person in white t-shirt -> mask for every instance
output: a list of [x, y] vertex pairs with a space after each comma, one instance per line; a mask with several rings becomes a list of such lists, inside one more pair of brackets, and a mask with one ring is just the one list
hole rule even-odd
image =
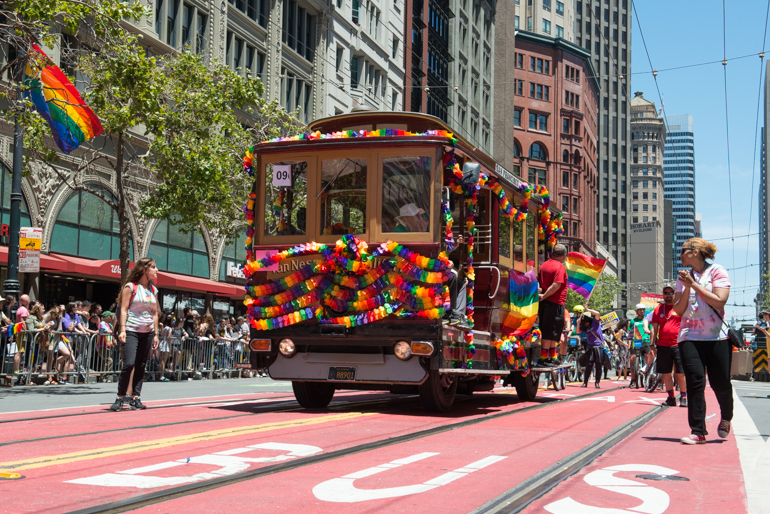
[[729, 298], [730, 286], [728, 274], [723, 266], [706, 261], [713, 259], [717, 250], [715, 245], [701, 238], [691, 238], [681, 246], [681, 261], [684, 266], [691, 266], [691, 271], [679, 270], [674, 300], [674, 312], [681, 317], [678, 344], [688, 390], [688, 420], [692, 434], [681, 439], [683, 444], [705, 444], [707, 432], [705, 423], [706, 409], [705, 395], [706, 373], [721, 409], [721, 420], [718, 427], [718, 435], [724, 439], [729, 434], [733, 415], [733, 396], [730, 374], [732, 347], [727, 335], [728, 326], [723, 321], [725, 304]]

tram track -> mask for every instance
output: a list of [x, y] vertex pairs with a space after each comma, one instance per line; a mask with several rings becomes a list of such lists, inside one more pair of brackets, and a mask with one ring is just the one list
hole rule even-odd
[[[269, 405], [257, 405], [256, 408], [260, 411], [233, 415], [199, 419], [176, 421], [143, 425], [114, 428], [96, 431], [67, 434], [0, 442], [0, 447], [17, 444], [55, 440], [66, 438], [99, 435], [119, 431], [138, 430], [158, 428], [204, 422], [236, 419], [264, 414], [278, 413], [305, 410], [294, 399], [294, 395], [278, 398], [277, 402], [283, 399], [290, 400], [293, 405], [280, 408]], [[336, 410], [351, 408], [355, 409], [363, 405], [371, 405], [385, 403], [392, 403], [400, 400], [415, 403], [417, 396], [410, 396], [370, 399], [350, 402], [346, 401], [331, 402], [329, 409]], [[249, 401], [233, 400], [239, 403], [249, 403]], [[392, 408], [402, 408], [401, 404]], [[228, 402], [215, 402], [219, 404]], [[192, 404], [184, 404], [188, 406]]]
[[[198, 494], [234, 484], [325, 462], [369, 451], [387, 447], [498, 419], [534, 411], [547, 407], [555, 403], [565, 403], [597, 395], [606, 394], [606, 391], [597, 391], [570, 398], [545, 402], [509, 411], [479, 416], [471, 419], [418, 431], [403, 435], [366, 443], [346, 448], [242, 472], [204, 482], [171, 487], [160, 491], [139, 495], [119, 501], [102, 504], [70, 512], [69, 514], [111, 514], [125, 512], [176, 499]], [[599, 441], [608, 437], [635, 420], [632, 420], [589, 446], [593, 446]], [[470, 396], [463, 399], [457, 398], [456, 403], [471, 400]], [[661, 407], [657, 406], [649, 410], [646, 414], [656, 409], [662, 411]], [[533, 497], [527, 504], [537, 498]]]

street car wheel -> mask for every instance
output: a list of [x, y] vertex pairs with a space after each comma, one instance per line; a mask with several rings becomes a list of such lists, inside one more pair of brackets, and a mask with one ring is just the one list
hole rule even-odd
[[419, 386], [419, 394], [422, 402], [425, 409], [432, 412], [447, 412], [452, 406], [457, 392], [458, 382], [457, 378], [447, 374], [441, 374], [436, 370], [430, 370], [428, 377], [423, 384]]
[[292, 385], [293, 391], [296, 399], [301, 406], [308, 409], [315, 409], [324, 408], [328, 406], [332, 399], [335, 391], [334, 385], [329, 383], [292, 381]]
[[523, 376], [519, 373], [512, 373], [514, 386], [515, 386], [519, 399], [523, 401], [534, 401], [538, 391], [540, 374], [536, 372], [530, 372], [527, 376]]

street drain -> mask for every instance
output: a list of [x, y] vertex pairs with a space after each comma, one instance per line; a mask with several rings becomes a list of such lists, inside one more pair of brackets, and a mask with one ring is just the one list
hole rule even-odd
[[640, 475], [636, 475], [636, 477], [648, 480], [661, 481], [689, 481], [689, 479], [685, 477], [673, 475], [648, 474], [647, 474], [642, 474]]
[[2, 472], [4, 473], [0, 473], [0, 480], [11, 480], [22, 479], [26, 477], [22, 475], [17, 473], [8, 473]]

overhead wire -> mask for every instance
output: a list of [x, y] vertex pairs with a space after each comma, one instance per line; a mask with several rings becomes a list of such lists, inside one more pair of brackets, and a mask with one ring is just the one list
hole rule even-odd
[[[763, 38], [762, 43], [762, 51], [760, 54], [759, 83], [757, 99], [757, 105], [755, 125], [755, 132], [752, 171], [750, 203], [748, 226], [748, 230], [751, 230], [751, 219], [753, 212], [754, 186], [757, 156], [757, 146], [759, 130], [759, 119], [761, 103], [763, 81], [764, 63], [764, 55], [767, 35], [768, 21], [770, 18], [770, 0], [768, 0]], [[747, 239], [746, 252], [746, 263], [748, 264], [750, 242]], [[747, 279], [748, 269], [744, 273], [744, 284]]]

